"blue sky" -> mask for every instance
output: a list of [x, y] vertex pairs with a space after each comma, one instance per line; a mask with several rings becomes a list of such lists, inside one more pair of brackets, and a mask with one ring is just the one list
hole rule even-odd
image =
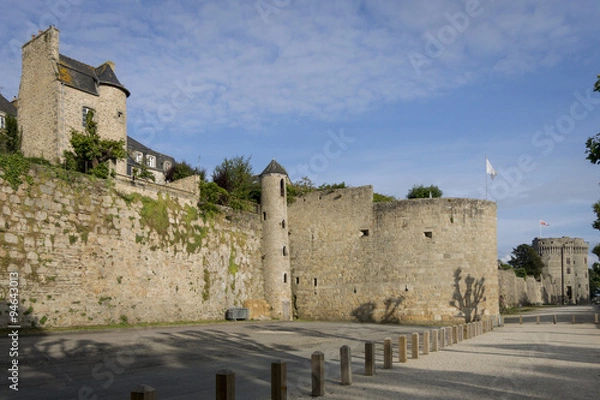
[[595, 217], [590, 207], [600, 196], [600, 168], [585, 161], [585, 140], [600, 131], [600, 94], [590, 92], [600, 70], [600, 8], [595, 0], [571, 1], [435, 1], [272, 0], [144, 1], [35, 0], [6, 2], [0, 15], [0, 91], [9, 99], [18, 93], [20, 70], [20, 46], [39, 30], [53, 24], [61, 30], [61, 53], [96, 67], [107, 60], [115, 61], [118, 78], [133, 93], [128, 100], [128, 133], [148, 146], [210, 171], [226, 157], [250, 156], [255, 172], [260, 172], [274, 157], [287, 168], [293, 181], [307, 175], [317, 184], [344, 181], [351, 186], [373, 184], [375, 191], [403, 198], [414, 184], [438, 185], [447, 197], [486, 198], [485, 156], [500, 174], [488, 184], [488, 198], [498, 203], [498, 255], [503, 259], [518, 245], [538, 237], [540, 218], [551, 224], [542, 231], [543, 237], [582, 237], [593, 247], [600, 241], [600, 234], [590, 227]]

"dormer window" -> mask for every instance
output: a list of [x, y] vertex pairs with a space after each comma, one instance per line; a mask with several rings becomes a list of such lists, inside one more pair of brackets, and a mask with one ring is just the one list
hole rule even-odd
[[6, 125], [5, 116], [1, 115], [0, 116], [0, 129], [6, 129]]
[[84, 128], [87, 127], [87, 117], [90, 112], [94, 113], [93, 112], [95, 111], [91, 108], [87, 107], [84, 106], [82, 109], [82, 125]]
[[155, 168], [156, 166], [156, 157], [151, 155], [147, 155], [149, 156], [146, 156], [146, 165], [149, 167]]
[[136, 163], [141, 164], [143, 161], [143, 157], [144, 159], [143, 153], [139, 152], [136, 152], [135, 155], [135, 159]]
[[168, 171], [172, 166], [171, 162], [167, 161], [166, 160], [163, 164], [163, 169], [164, 171]]

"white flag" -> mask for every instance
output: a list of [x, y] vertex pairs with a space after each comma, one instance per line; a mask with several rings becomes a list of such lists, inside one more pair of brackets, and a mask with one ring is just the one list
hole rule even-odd
[[486, 159], [486, 173], [491, 175], [492, 180], [497, 176], [497, 172], [487, 158]]

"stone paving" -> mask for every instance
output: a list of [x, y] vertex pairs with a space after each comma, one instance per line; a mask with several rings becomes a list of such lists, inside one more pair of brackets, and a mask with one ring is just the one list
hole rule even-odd
[[[145, 329], [131, 329], [78, 333], [59, 333], [37, 336], [22, 336], [19, 340], [19, 393], [9, 390], [6, 379], [0, 391], [0, 399], [124, 399], [139, 384], [149, 385], [157, 389], [157, 399], [215, 399], [215, 372], [226, 367], [236, 373], [236, 399], [270, 399], [270, 363], [280, 359], [287, 363], [288, 399], [311, 398], [310, 356], [318, 350], [325, 354], [325, 399], [526, 399], [599, 399], [600, 377], [600, 325], [593, 324], [593, 315], [600, 312], [597, 306], [551, 308], [547, 315], [559, 314], [557, 325], [543, 318], [538, 325], [535, 317], [525, 316], [521, 326], [517, 317], [507, 318], [505, 326], [412, 360], [409, 335], [407, 363], [398, 363], [398, 336], [424, 332], [436, 327], [314, 322], [242, 322]], [[340, 384], [340, 348], [343, 344], [351, 347], [353, 384], [345, 387]], [[368, 339], [376, 342], [376, 371], [374, 376], [365, 376], [364, 344]], [[392, 337], [394, 355], [392, 369], [383, 369], [383, 343], [385, 337]], [[3, 349], [0, 358], [2, 365], [8, 365], [8, 352]], [[582, 322], [585, 315], [589, 322], [570, 323], [572, 313]]]

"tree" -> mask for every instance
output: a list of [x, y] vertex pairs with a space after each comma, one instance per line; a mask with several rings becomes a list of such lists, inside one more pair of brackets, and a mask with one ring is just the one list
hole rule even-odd
[[5, 118], [5, 129], [2, 135], [0, 131], [0, 151], [5, 153], [12, 154], [20, 152], [21, 148], [21, 134], [18, 127], [17, 119], [12, 115], [8, 114]]
[[91, 110], [86, 117], [86, 125], [84, 133], [73, 129], [72, 128], [70, 141], [73, 151], [65, 151], [64, 153], [66, 168], [89, 174], [101, 178], [108, 178], [110, 174], [109, 161], [115, 162], [126, 158], [125, 141], [121, 140], [102, 139], [97, 132], [97, 124], [93, 119], [94, 114]]
[[206, 178], [206, 170], [203, 168], [193, 167], [185, 161], [182, 161], [174, 165], [165, 172], [165, 179], [170, 182], [181, 179], [191, 176], [195, 175], [199, 175], [203, 182]]
[[[593, 137], [588, 138], [586, 142], [586, 149], [587, 159], [593, 164], [600, 164], [600, 132]], [[594, 296], [600, 285], [600, 266], [598, 263], [594, 263], [592, 267], [589, 271], [589, 276], [590, 298]], [[596, 220], [591, 224], [594, 229], [600, 230], [600, 201], [598, 201], [592, 205], [593, 210], [596, 215]], [[600, 258], [600, 244], [597, 244], [591, 252]], [[594, 91], [600, 92], [600, 75], [598, 75], [597, 80], [594, 85]]]
[[435, 198], [442, 198], [443, 193], [437, 186], [433, 185], [428, 186], [420, 185], [414, 185], [411, 189], [406, 196], [407, 199], [428, 198], [430, 197]]
[[335, 183], [331, 184], [325, 183], [321, 185], [316, 189], [322, 191], [325, 190], [331, 190], [348, 188], [349, 187], [343, 182], [340, 183]]
[[525, 244], [520, 244], [517, 248], [513, 249], [511, 259], [508, 263], [517, 271], [517, 270], [522, 268], [526, 274], [537, 278], [541, 276], [544, 265], [541, 258], [532, 246]]
[[212, 181], [228, 192], [233, 196], [239, 199], [246, 200], [259, 201], [260, 197], [260, 186], [258, 182], [255, 178], [253, 172], [250, 162], [251, 157], [246, 158], [243, 156], [237, 156], [231, 159], [225, 158], [223, 162], [215, 168], [212, 174]]
[[394, 201], [397, 199], [393, 196], [383, 195], [384, 194], [377, 193], [373, 193], [373, 202], [389, 202]]
[[600, 263], [594, 263], [589, 271], [589, 281], [590, 295], [590, 299], [595, 297], [600, 296]]

